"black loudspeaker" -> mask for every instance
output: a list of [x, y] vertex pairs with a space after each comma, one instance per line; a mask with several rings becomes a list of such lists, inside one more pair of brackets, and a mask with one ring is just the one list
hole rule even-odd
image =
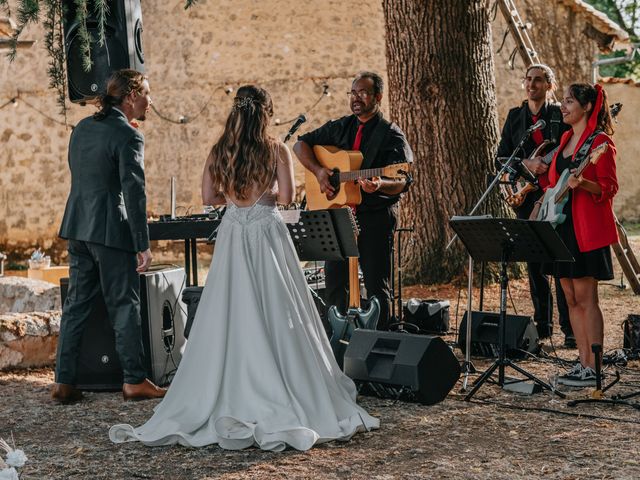
[[71, 1], [65, 2], [66, 10], [64, 17], [64, 25], [65, 45], [69, 98], [73, 102], [85, 104], [104, 92], [106, 88], [106, 82], [112, 72], [128, 67], [144, 73], [144, 55], [142, 45], [142, 21], [140, 0], [107, 0], [108, 11], [105, 27], [105, 42], [101, 46], [98, 41], [98, 33], [99, 21], [94, 9], [96, 3], [92, 0], [88, 0], [86, 24], [90, 40], [90, 50], [91, 68], [87, 73], [83, 65], [80, 37], [80, 25], [77, 21], [75, 3]]
[[461, 369], [458, 361], [452, 351], [440, 337], [394, 332], [387, 332], [358, 329], [353, 332], [344, 357], [344, 370], [347, 375], [359, 384], [366, 386], [376, 394], [383, 397], [405, 398], [429, 405], [437, 403], [444, 399], [460, 377]]
[[[184, 330], [186, 322], [186, 308], [179, 298], [186, 278], [184, 268], [164, 268], [140, 274], [141, 324], [145, 366], [149, 378], [157, 384], [163, 385], [169, 383], [181, 359], [185, 344]], [[113, 391], [122, 389], [123, 375], [122, 368], [115, 349], [115, 334], [108, 318], [103, 296], [99, 293], [95, 298], [90, 316], [85, 325], [78, 358], [77, 377], [77, 387], [83, 390], [96, 390]], [[68, 290], [68, 278], [62, 278], [60, 282], [62, 304], [64, 304]]]
[[[115, 347], [115, 334], [107, 315], [106, 306], [102, 295], [99, 291], [94, 300], [90, 316], [86, 321], [78, 356], [77, 377], [77, 387], [84, 390], [96, 390], [114, 391], [122, 389], [122, 368]], [[60, 284], [62, 305], [64, 305], [68, 292], [69, 278], [60, 278]]]
[[403, 308], [403, 321], [409, 323], [416, 325], [419, 329], [419, 333], [426, 334], [446, 334], [449, 330], [449, 312], [450, 302], [447, 300], [441, 300], [431, 299], [423, 300], [412, 298], [407, 301]]
[[623, 329], [624, 333], [623, 340], [623, 348], [629, 349], [634, 353], [640, 353], [640, 315], [636, 314], [629, 314], [627, 318], [623, 323]]
[[[511, 358], [525, 357], [527, 352], [534, 354], [540, 350], [538, 333], [532, 318], [528, 316], [516, 315], [507, 315], [505, 329], [505, 341], [506, 355]], [[499, 323], [499, 313], [472, 311], [471, 338], [471, 354], [480, 357], [498, 357], [499, 353], [498, 331]], [[464, 354], [466, 352], [467, 311], [465, 312], [459, 329], [458, 344]]]
[[185, 287], [186, 277], [183, 267], [170, 267], [145, 272], [140, 274], [140, 289], [143, 343], [145, 355], [146, 368], [150, 379], [158, 385], [165, 385], [170, 383], [182, 357], [186, 341], [184, 333], [187, 319], [187, 309], [181, 299], [182, 291]]

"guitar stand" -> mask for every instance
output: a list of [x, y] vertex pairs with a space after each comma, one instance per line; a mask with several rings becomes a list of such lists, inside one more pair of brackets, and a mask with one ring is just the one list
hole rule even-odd
[[[392, 292], [391, 296], [392, 300], [392, 318], [397, 320], [389, 325], [388, 330], [401, 332], [418, 334], [420, 330], [418, 326], [412, 323], [408, 323], [404, 321], [403, 316], [402, 291], [402, 246], [401, 237], [403, 232], [414, 232], [414, 227], [408, 228], [396, 228], [395, 231], [398, 235], [397, 261], [394, 261], [394, 255], [395, 251], [393, 239], [391, 245], [391, 258], [392, 264], [391, 268], [392, 274], [391, 279], [392, 283], [391, 288]], [[396, 292], [394, 277], [393, 273], [395, 269], [396, 263], [398, 274], [398, 286], [397, 305], [398, 311], [396, 316]]]
[[[545, 262], [573, 260], [571, 255], [549, 222], [544, 222], [510, 219], [496, 219], [484, 217], [453, 217], [449, 223], [469, 252], [471, 259], [478, 261], [499, 261], [501, 265], [500, 281], [501, 291], [498, 335], [499, 351], [498, 359], [475, 381], [465, 400], [469, 401], [478, 390], [493, 374], [497, 369], [498, 373], [497, 384], [503, 388], [528, 380], [542, 388], [550, 391], [563, 398], [567, 398], [564, 394], [518, 365], [506, 356], [507, 288], [508, 284], [507, 263], [521, 261]], [[525, 377], [524, 379], [505, 380], [505, 367], [510, 367]], [[469, 313], [468, 324], [472, 321]]]

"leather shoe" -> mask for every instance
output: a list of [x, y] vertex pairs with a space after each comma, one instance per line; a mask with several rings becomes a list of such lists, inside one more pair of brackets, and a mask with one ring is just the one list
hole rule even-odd
[[138, 384], [132, 384], [124, 383], [122, 390], [124, 401], [133, 400], [142, 400], [156, 398], [161, 398], [165, 396], [167, 390], [157, 386], [148, 379], [145, 379], [144, 381]]
[[55, 383], [51, 391], [51, 396], [53, 400], [61, 404], [70, 404], [79, 401], [83, 399], [83, 395], [81, 391], [77, 389], [73, 386], [68, 384]]

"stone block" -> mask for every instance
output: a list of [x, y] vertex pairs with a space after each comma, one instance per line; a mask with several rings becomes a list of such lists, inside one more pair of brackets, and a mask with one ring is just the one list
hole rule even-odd
[[55, 358], [60, 325], [61, 311], [46, 311], [44, 312], [14, 313], [0, 314], [0, 370], [16, 368], [25, 368], [51, 366], [55, 364]]
[[4, 313], [19, 312], [23, 313], [30, 312], [38, 312], [61, 309], [60, 290], [59, 286], [44, 281], [12, 276], [7, 277], [0, 277], [0, 314]]

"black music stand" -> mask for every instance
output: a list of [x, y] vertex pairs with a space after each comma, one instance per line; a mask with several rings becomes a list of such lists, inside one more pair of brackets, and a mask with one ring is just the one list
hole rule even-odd
[[506, 385], [526, 381], [521, 379], [505, 382], [505, 367], [510, 367], [542, 387], [551, 391], [565, 399], [565, 395], [516, 364], [506, 357], [505, 338], [507, 314], [507, 287], [508, 283], [507, 266], [508, 262], [535, 262], [574, 261], [573, 257], [553, 228], [550, 222], [546, 222], [501, 218], [473, 217], [453, 217], [450, 221], [451, 226], [463, 243], [474, 261], [493, 262], [500, 262], [501, 266], [500, 280], [501, 286], [499, 328], [499, 355], [497, 360], [478, 378], [465, 398], [467, 402], [490, 376], [498, 369], [498, 385], [502, 387]]
[[359, 255], [353, 221], [351, 213], [345, 207], [325, 210], [301, 211], [299, 220], [294, 223], [286, 223], [300, 260], [307, 261], [345, 260], [349, 257], [358, 257]]

